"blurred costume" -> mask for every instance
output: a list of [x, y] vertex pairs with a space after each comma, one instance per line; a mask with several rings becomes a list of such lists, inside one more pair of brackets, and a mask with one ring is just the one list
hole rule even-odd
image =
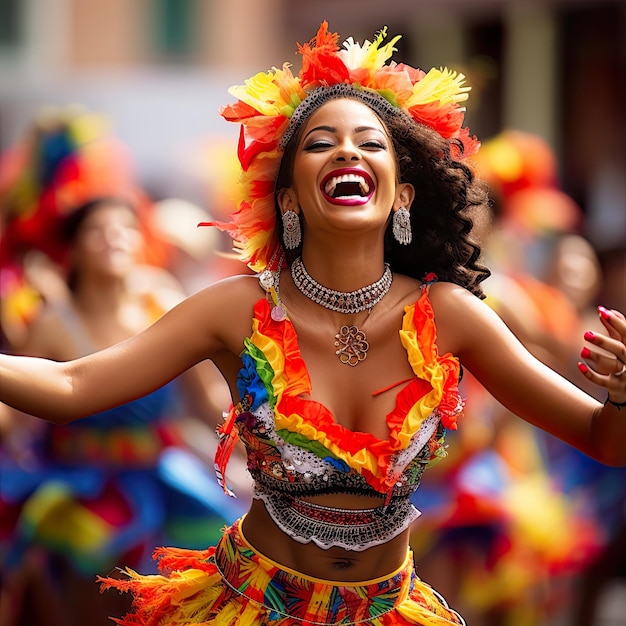
[[[106, 117], [76, 106], [61, 108], [42, 109], [25, 135], [0, 155], [0, 302], [0, 319], [3, 337], [12, 349], [18, 349], [26, 332], [25, 328], [37, 313], [44, 301], [56, 301], [65, 297], [58, 270], [68, 264], [68, 250], [63, 234], [63, 222], [76, 208], [95, 198], [114, 197], [129, 203], [136, 211], [144, 243], [138, 261], [163, 268], [170, 255], [170, 246], [159, 234], [153, 219], [153, 204], [135, 180], [134, 164], [126, 146], [110, 132], [110, 124]], [[46, 278], [36, 279], [45, 270]], [[28, 272], [34, 264], [35, 270]]]
[[[9, 569], [19, 563], [25, 550], [35, 545], [66, 557], [76, 570], [90, 576], [123, 564], [145, 568], [152, 568], [151, 554], [155, 546], [173, 542], [183, 547], [201, 548], [216, 541], [224, 524], [233, 521], [241, 512], [238, 502], [224, 496], [205, 464], [187, 451], [177, 420], [181, 413], [182, 397], [175, 381], [158, 390], [132, 402], [63, 426], [47, 425], [32, 443], [33, 454], [26, 468], [7, 456], [0, 457], [0, 509], [2, 519], [14, 521], [2, 529], [0, 539], [4, 545], [4, 568]], [[71, 304], [62, 303], [61, 318], [84, 355], [95, 351]], [[146, 299], [146, 306], [153, 308], [153, 320], [163, 312]]]

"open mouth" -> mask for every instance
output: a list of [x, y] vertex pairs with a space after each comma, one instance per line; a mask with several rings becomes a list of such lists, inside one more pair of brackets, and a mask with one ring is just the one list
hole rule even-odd
[[371, 196], [374, 189], [374, 185], [370, 176], [365, 172], [361, 170], [344, 170], [340, 171], [336, 171], [324, 179], [321, 186], [324, 194], [329, 200], [341, 203], [365, 203]]

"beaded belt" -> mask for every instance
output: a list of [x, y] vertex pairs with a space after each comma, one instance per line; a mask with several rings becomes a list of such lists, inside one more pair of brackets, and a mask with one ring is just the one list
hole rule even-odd
[[263, 501], [270, 516], [280, 529], [293, 539], [302, 543], [312, 542], [322, 548], [339, 547], [348, 550], [361, 551], [387, 542], [406, 530], [420, 514], [408, 498], [399, 498], [384, 506], [366, 509], [347, 509], [323, 506], [282, 494], [273, 493], [261, 489], [256, 485], [254, 491], [254, 497]]

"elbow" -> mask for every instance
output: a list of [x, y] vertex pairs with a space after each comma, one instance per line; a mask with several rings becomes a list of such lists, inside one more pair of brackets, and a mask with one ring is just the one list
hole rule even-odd
[[608, 450], [601, 455], [597, 460], [605, 465], [610, 467], [619, 468], [626, 467], [626, 451], [623, 449], [619, 450]]
[[626, 467], [626, 447], [623, 442], [623, 438], [616, 438], [602, 437], [594, 443], [593, 450], [587, 453], [593, 459], [609, 467], [619, 468]]
[[94, 414], [98, 410], [93, 410], [76, 401], [73, 401], [73, 398], [68, 398], [67, 402], [63, 402], [58, 406], [53, 409], [48, 411], [42, 417], [51, 424], [58, 426], [64, 426]]

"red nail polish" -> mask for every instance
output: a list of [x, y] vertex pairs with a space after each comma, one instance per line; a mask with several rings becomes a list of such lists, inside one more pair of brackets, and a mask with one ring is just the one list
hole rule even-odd
[[606, 320], [607, 318], [608, 320], [611, 315], [611, 313], [606, 308], [602, 306], [598, 306], [598, 311], [601, 317]]
[[582, 358], [587, 359], [589, 358], [591, 354], [589, 349], [587, 347], [583, 347], [580, 354]]
[[583, 363], [582, 362], [578, 362], [578, 369], [584, 374], [585, 374], [589, 371], [587, 366]]
[[595, 333], [594, 333], [591, 331], [586, 331], [584, 334], [584, 338], [587, 340], [593, 340], [595, 337]]

